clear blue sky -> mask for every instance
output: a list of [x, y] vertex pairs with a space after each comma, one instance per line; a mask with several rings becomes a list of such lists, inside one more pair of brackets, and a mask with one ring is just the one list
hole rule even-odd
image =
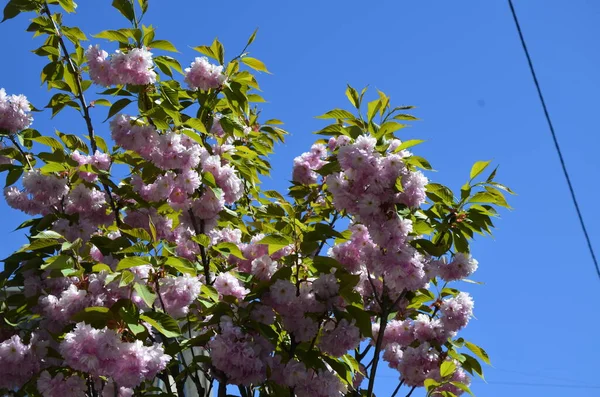
[[[474, 161], [492, 159], [500, 166], [498, 179], [512, 187], [519, 195], [510, 199], [515, 210], [502, 213], [494, 239], [478, 239], [472, 249], [481, 266], [475, 277], [486, 285], [466, 288], [476, 297], [476, 318], [464, 335], [490, 352], [494, 368], [486, 367], [488, 386], [476, 380], [473, 389], [478, 396], [493, 397], [584, 397], [600, 395], [598, 372], [599, 286], [577, 219], [507, 5], [506, 0], [442, 2], [404, 1], [320, 1], [200, 2], [196, 0], [154, 1], [146, 20], [158, 28], [157, 38], [172, 40], [182, 52], [178, 58], [186, 65], [197, 55], [190, 47], [209, 43], [217, 34], [226, 47], [228, 58], [237, 54], [255, 27], [261, 27], [251, 53], [265, 62], [273, 74], [259, 77], [266, 99], [264, 115], [283, 119], [291, 135], [273, 158], [274, 171], [266, 187], [284, 190], [290, 177], [292, 158], [308, 148], [322, 122], [312, 118], [333, 107], [346, 106], [345, 83], [360, 87], [368, 84], [389, 94], [396, 104], [416, 104], [415, 114], [423, 120], [402, 131], [401, 137], [427, 139], [417, 150], [439, 171], [429, 176], [458, 190]], [[600, 138], [596, 116], [600, 102], [600, 56], [598, 52], [600, 1], [516, 0], [516, 6], [593, 242], [600, 251], [600, 228], [597, 210]], [[43, 60], [27, 53], [35, 47], [22, 17], [0, 25], [2, 39], [1, 85], [10, 93], [25, 93], [38, 108], [46, 104], [50, 96], [38, 83]], [[87, 34], [123, 26], [126, 21], [110, 11], [109, 0], [80, 1], [79, 20]], [[25, 218], [1, 204], [0, 255], [4, 257], [24, 241], [22, 232], [10, 232]], [[56, 127], [65, 132], [84, 134], [82, 119], [65, 116], [50, 122], [48, 115], [38, 115], [35, 127], [49, 134]], [[396, 385], [394, 371], [382, 370], [378, 396], [387, 397]], [[97, 128], [106, 131], [105, 108], [93, 109]], [[549, 387], [542, 384], [575, 385], [580, 387]]]

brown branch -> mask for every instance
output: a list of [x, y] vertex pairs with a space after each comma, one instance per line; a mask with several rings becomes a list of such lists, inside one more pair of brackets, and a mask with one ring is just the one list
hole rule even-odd
[[19, 144], [17, 140], [15, 139], [13, 135], [9, 135], [9, 138], [13, 144], [14, 144], [25, 160], [31, 171], [33, 168], [31, 164], [27, 155]]
[[[205, 276], [206, 285], [211, 285], [210, 270], [210, 266], [206, 252], [205, 247], [201, 244], [198, 243], [200, 250], [203, 268]], [[203, 233], [204, 226], [202, 221], [200, 228], [196, 222], [196, 218], [191, 208], [188, 211], [196, 237]]]

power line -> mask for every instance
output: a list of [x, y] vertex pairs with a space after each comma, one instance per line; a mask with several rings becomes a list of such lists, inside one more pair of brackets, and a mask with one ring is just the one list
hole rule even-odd
[[529, 66], [538, 94], [554, 143], [568, 186], [580, 223], [583, 232], [598, 276], [600, 279], [600, 268], [588, 233], [584, 221], [583, 217], [578, 204], [573, 186], [570, 179], [562, 153], [556, 135], [537, 77], [531, 59], [513, 4], [512, 0], [508, 0], [508, 1], [512, 14]]

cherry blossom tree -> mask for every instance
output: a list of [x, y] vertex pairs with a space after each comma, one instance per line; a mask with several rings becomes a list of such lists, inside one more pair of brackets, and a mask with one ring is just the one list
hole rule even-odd
[[[76, 12], [74, 0], [9, 0], [3, 18], [31, 18], [28, 30], [44, 42], [32, 52], [48, 61], [40, 76], [52, 95], [44, 109], [55, 117], [67, 112], [81, 115], [85, 136], [36, 130], [33, 113], [38, 111], [23, 95], [0, 91], [0, 170], [7, 176], [4, 197], [9, 206], [32, 217], [17, 228], [27, 230], [29, 242], [5, 259], [0, 283], [0, 392], [7, 395], [56, 397], [81, 396], [184, 395], [185, 384], [192, 384], [199, 396], [227, 394], [227, 385], [236, 385], [241, 396], [372, 396], [381, 359], [398, 373], [398, 390], [424, 387], [428, 396], [457, 396], [467, 392], [473, 375], [483, 376], [480, 361], [490, 363], [485, 350], [458, 336], [473, 315], [473, 297], [457, 289], [479, 266], [469, 251], [473, 236], [490, 234], [498, 207], [509, 207], [503, 195], [511, 190], [495, 181], [496, 171], [483, 178], [490, 161], [476, 162], [459, 193], [427, 179], [428, 161], [412, 152], [420, 140], [399, 140], [404, 123], [416, 120], [408, 106], [394, 107], [382, 91], [367, 103], [365, 90], [346, 89], [351, 111], [336, 108], [319, 117], [333, 122], [319, 131], [315, 144], [290, 164], [291, 185], [285, 194], [261, 188], [261, 178], [270, 174], [269, 156], [286, 135], [279, 120], [261, 120], [259, 86], [254, 73], [268, 71], [262, 61], [247, 55], [256, 31], [240, 54], [227, 61], [221, 42], [195, 47], [199, 57], [180, 61], [166, 54], [177, 49], [144, 20], [149, 1], [113, 0], [112, 5], [127, 21], [126, 28], [103, 31], [91, 37], [80, 28], [63, 24], [63, 14]], [[109, 120], [110, 139], [101, 138], [99, 119]], [[108, 106], [108, 117], [101, 117], [101, 106]]]

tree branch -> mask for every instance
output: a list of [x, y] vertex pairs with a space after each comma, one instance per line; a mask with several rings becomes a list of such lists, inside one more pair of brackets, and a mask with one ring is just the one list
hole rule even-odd
[[33, 170], [33, 168], [31, 164], [27, 155], [19, 144], [18, 142], [13, 135], [9, 135], [9, 138], [13, 144], [14, 144], [25, 160], [30, 170]]
[[[89, 111], [89, 107], [86, 101], [83, 91], [81, 74], [78, 68], [76, 67], [71, 58], [60, 30], [54, 19], [47, 2], [44, 2], [43, 12], [48, 16], [52, 23], [66, 62], [70, 72], [74, 75], [77, 88], [76, 96], [80, 102], [83, 112], [83, 117], [86, 123], [91, 147], [94, 154], [97, 150], [97, 145], [93, 125]], [[109, 198], [110, 205], [115, 215], [117, 226], [120, 226], [121, 222], [119, 212], [109, 187], [105, 182], [101, 182], [102, 185]]]
[[[205, 248], [202, 244], [198, 244], [200, 250], [203, 268], [205, 276], [206, 285], [211, 285], [210, 268], [210, 263], [209, 263]], [[192, 224], [195, 234], [198, 236], [203, 233], [204, 226], [202, 221], [200, 228], [196, 222], [196, 218], [191, 208], [188, 211]]]

